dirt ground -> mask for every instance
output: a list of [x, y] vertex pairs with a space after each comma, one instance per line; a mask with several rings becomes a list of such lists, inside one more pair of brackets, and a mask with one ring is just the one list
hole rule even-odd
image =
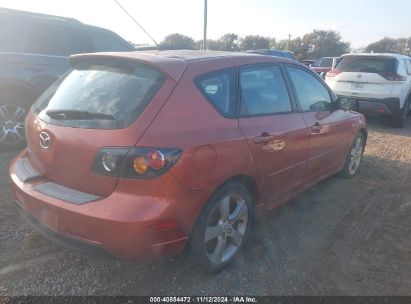
[[179, 257], [154, 262], [134, 263], [92, 257], [61, 248], [46, 240], [26, 224], [19, 216], [13, 204], [6, 168], [14, 153], [0, 153], [0, 295], [227, 295], [411, 295], [411, 120], [405, 129], [393, 129], [374, 119], [369, 125], [369, 138], [360, 175], [350, 180], [334, 177], [305, 192], [287, 204], [277, 209], [258, 226], [255, 233], [236, 263], [217, 276], [204, 275], [191, 268]]

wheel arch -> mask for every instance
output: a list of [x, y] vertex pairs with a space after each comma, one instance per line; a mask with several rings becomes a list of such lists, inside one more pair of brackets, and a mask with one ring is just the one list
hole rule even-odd
[[248, 175], [243, 174], [239, 174], [231, 177], [223, 182], [216, 190], [214, 193], [227, 184], [234, 182], [236, 182], [242, 184], [246, 187], [253, 199], [255, 206], [259, 202], [261, 197], [261, 193], [257, 183], [254, 178]]
[[6, 95], [17, 96], [21, 98], [22, 103], [23, 103], [29, 107], [33, 104], [34, 101], [38, 98], [41, 93], [41, 92], [30, 85], [26, 83], [19, 81], [8, 81], [6, 82], [1, 84], [0, 87], [0, 95]]

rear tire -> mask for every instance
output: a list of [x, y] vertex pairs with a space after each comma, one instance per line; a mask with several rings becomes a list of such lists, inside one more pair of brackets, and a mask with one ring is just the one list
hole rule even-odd
[[363, 154], [365, 147], [365, 136], [360, 131], [355, 137], [346, 158], [344, 166], [339, 175], [344, 178], [351, 178], [358, 174], [362, 160]]
[[411, 104], [410, 100], [407, 100], [404, 105], [402, 109], [400, 114], [396, 115], [391, 118], [391, 123], [394, 127], [399, 128], [403, 128], [406, 124], [410, 112], [410, 108]]
[[7, 151], [19, 149], [23, 148], [26, 144], [25, 129], [25, 119], [28, 113], [28, 108], [27, 103], [23, 100], [15, 96], [8, 94], [0, 94], [0, 151]]
[[213, 195], [204, 208], [199, 216], [198, 220], [193, 229], [184, 255], [187, 261], [194, 266], [206, 273], [218, 273], [228, 266], [236, 257], [244, 245], [247, 239], [252, 225], [253, 215], [253, 207], [252, 198], [248, 190], [243, 184], [236, 182], [230, 182], [222, 187]]

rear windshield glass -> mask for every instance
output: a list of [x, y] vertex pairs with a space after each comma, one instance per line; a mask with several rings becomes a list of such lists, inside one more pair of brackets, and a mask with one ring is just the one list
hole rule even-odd
[[[43, 94], [33, 106], [33, 111], [43, 120], [51, 124], [73, 127], [99, 129], [115, 129], [127, 127], [137, 119], [157, 92], [164, 80], [162, 74], [156, 70], [146, 65], [139, 65], [135, 68], [125, 70], [112, 67], [94, 66], [73, 70], [59, 80]], [[50, 115], [50, 113], [58, 114], [60, 115]]]
[[316, 60], [313, 65], [315, 67], [331, 67], [333, 62], [333, 58], [321, 58], [317, 60]]
[[394, 58], [372, 57], [363, 57], [358, 56], [358, 57], [351, 56], [349, 57], [343, 57], [335, 68], [343, 72], [355, 72], [376, 73], [391, 72], [395, 72], [397, 68], [397, 60]]

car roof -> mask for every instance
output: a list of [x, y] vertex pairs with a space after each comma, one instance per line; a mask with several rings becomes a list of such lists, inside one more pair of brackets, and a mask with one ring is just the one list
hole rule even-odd
[[2, 14], [15, 16], [27, 18], [34, 18], [43, 19], [44, 21], [57, 22], [61, 22], [68, 23], [76, 25], [82, 25], [83, 23], [76, 19], [72, 18], [58, 16], [45, 14], [26, 11], [12, 9], [6, 8], [1, 8], [0, 6], [0, 13]]
[[176, 80], [180, 79], [180, 78], [186, 67], [186, 66], [192, 62], [203, 62], [207, 65], [207, 62], [229, 59], [239, 65], [267, 62], [281, 62], [297, 64], [305, 68], [305, 66], [293, 60], [286, 58], [248, 53], [236, 52], [211, 51], [193, 50], [170, 50], [164, 51], [157, 50], [153, 51], [114, 52], [79, 54], [71, 56], [70, 59], [71, 64], [74, 65], [80, 61], [87, 61], [88, 59], [105, 57], [105, 58], [129, 60], [136, 61], [144, 64], [148, 64], [156, 68]]
[[348, 53], [350, 54], [345, 54], [340, 57], [353, 57], [357, 56], [372, 57], [387, 57], [401, 59], [407, 58], [406, 59], [411, 58], [409, 57], [408, 56], [399, 54], [391, 53]]
[[27, 11], [18, 10], [5, 8], [0, 8], [0, 14], [15, 16], [26, 18], [38, 19], [44, 22], [54, 22], [78, 27], [79, 26], [83, 26], [88, 28], [94, 30], [102, 31], [116, 34], [118, 36], [117, 34], [105, 28], [103, 28], [82, 23], [82, 22], [76, 19], [72, 18], [46, 14]]

